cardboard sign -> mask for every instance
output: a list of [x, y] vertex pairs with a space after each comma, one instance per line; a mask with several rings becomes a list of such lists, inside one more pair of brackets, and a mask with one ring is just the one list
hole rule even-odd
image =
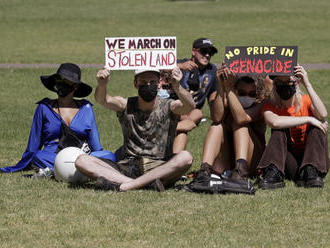
[[298, 50], [297, 46], [240, 46], [236, 47], [225, 47], [225, 62], [228, 68], [230, 69], [238, 75], [254, 75], [259, 74], [268, 75], [266, 74], [275, 75], [293, 75], [294, 68], [297, 64], [297, 54]]
[[161, 69], [173, 69], [176, 65], [177, 58], [176, 53], [177, 44], [176, 41], [176, 37], [121, 37], [117, 38], [105, 38], [105, 66], [111, 70], [130, 70], [154, 68]]

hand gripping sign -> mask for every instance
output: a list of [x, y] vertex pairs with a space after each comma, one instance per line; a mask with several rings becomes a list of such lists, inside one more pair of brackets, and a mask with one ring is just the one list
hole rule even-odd
[[238, 75], [254, 75], [259, 74], [268, 75], [266, 74], [275, 75], [293, 75], [294, 68], [297, 64], [297, 54], [298, 50], [297, 46], [239, 46], [235, 47], [225, 47], [225, 62], [228, 68], [234, 72]]
[[177, 45], [176, 41], [176, 37], [120, 37], [118, 38], [105, 38], [105, 66], [111, 70], [130, 70], [154, 68], [161, 69], [173, 69], [176, 65], [176, 49]]

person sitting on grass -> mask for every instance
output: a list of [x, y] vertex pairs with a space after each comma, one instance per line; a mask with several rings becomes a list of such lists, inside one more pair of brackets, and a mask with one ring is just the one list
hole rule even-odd
[[174, 142], [174, 152], [177, 153], [185, 149], [188, 140], [187, 133], [193, 129], [199, 124], [203, 117], [202, 108], [207, 98], [211, 109], [216, 93], [216, 66], [210, 62], [212, 56], [217, 53], [217, 50], [209, 39], [205, 38], [200, 38], [193, 41], [192, 56], [190, 59], [186, 58], [178, 61], [178, 66], [183, 72], [183, 76], [180, 84], [191, 93], [196, 105], [195, 109], [185, 115], [181, 115], [181, 120], [178, 125], [177, 136]]
[[223, 65], [217, 73], [219, 83], [217, 98], [223, 98], [218, 100], [214, 108], [217, 114], [213, 113], [214, 119], [213, 123], [210, 127], [205, 140], [202, 161], [201, 170], [196, 173], [195, 181], [212, 173], [235, 179], [244, 180], [257, 175], [257, 166], [265, 147], [265, 136], [266, 126], [261, 115], [261, 110], [264, 104], [267, 93], [263, 78], [259, 77], [252, 78], [248, 76], [236, 77], [235, 74]]
[[[183, 115], [185, 116], [181, 116], [181, 120], [178, 123], [176, 131], [178, 135], [174, 142], [173, 148], [173, 152], [175, 153], [179, 152], [183, 149], [184, 149], [187, 139], [187, 133], [194, 129], [197, 125], [196, 124], [192, 119], [187, 116], [189, 115]], [[167, 99], [168, 98], [176, 100], [178, 99], [174, 91], [171, 86], [172, 75], [171, 70], [160, 70], [160, 82], [158, 92], [157, 94], [159, 97]], [[185, 142], [182, 143], [183, 137], [185, 138]], [[196, 109], [192, 111], [190, 113], [191, 115]], [[184, 143], [184, 146], [180, 145]]]
[[0, 168], [0, 172], [9, 173], [30, 169], [34, 169], [38, 172], [32, 177], [36, 178], [43, 177], [49, 177], [53, 175], [55, 158], [57, 154], [60, 139], [62, 135], [63, 128], [71, 129], [75, 133], [88, 144], [88, 149], [90, 149], [91, 155], [110, 159], [115, 161], [115, 157], [112, 152], [103, 150], [102, 148], [95, 118], [91, 103], [86, 100], [77, 100], [73, 98], [77, 97], [80, 98], [88, 96], [92, 91], [91, 87], [81, 81], [81, 70], [77, 65], [70, 63], [63, 63], [59, 68], [55, 74], [40, 77], [42, 84], [49, 90], [57, 93], [57, 99], [53, 99], [45, 98], [38, 102], [38, 106], [34, 114], [30, 135], [27, 147], [21, 159], [15, 166]]
[[185, 89], [181, 87], [179, 82], [182, 76], [182, 74], [179, 68], [175, 68], [172, 72], [173, 81], [171, 83], [173, 89], [178, 97], [178, 100], [169, 99], [165, 99], [157, 97], [157, 91], [159, 83], [159, 70], [154, 69], [140, 70], [135, 70], [134, 86], [138, 91], [138, 96], [126, 98], [108, 95], [106, 89], [110, 76], [110, 72], [106, 69], [100, 70], [97, 74], [98, 85], [95, 94], [96, 101], [105, 107], [117, 113], [118, 118], [122, 128], [124, 143], [118, 154], [118, 162], [114, 163], [105, 159], [101, 160], [91, 156], [85, 155], [80, 155], [75, 162], [76, 167], [79, 171], [92, 179], [97, 180], [96, 184], [103, 189], [125, 191], [142, 188], [151, 184], [157, 191], [163, 191], [164, 187], [171, 186], [190, 168], [193, 159], [191, 155], [188, 151], [182, 151], [177, 154], [173, 154], [173, 141], [175, 136], [177, 124], [181, 115], [189, 112], [195, 107], [192, 97]]
[[[258, 187], [264, 189], [270, 189], [285, 187], [284, 177], [294, 180], [297, 186], [312, 187], [323, 187], [323, 180], [329, 169], [329, 165], [327, 135], [328, 124], [325, 120], [327, 116], [327, 111], [323, 103], [314, 90], [312, 85], [309, 80], [307, 73], [303, 67], [299, 65], [294, 68], [294, 76], [277, 76], [273, 77], [274, 86], [270, 101], [263, 107], [262, 112], [266, 123], [271, 127], [272, 131], [270, 139], [260, 161], [258, 168], [262, 170], [263, 178]], [[300, 82], [305, 88], [308, 94], [302, 94], [299, 88]]]

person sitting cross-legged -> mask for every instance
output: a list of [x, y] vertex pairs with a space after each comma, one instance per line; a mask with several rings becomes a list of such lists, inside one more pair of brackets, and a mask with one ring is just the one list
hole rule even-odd
[[172, 149], [176, 131], [176, 127], [181, 115], [189, 112], [195, 107], [191, 95], [179, 84], [182, 74], [179, 68], [174, 68], [172, 74], [174, 79], [171, 83], [174, 90], [179, 100], [168, 99], [164, 99], [157, 97], [157, 92], [159, 81], [159, 70], [153, 69], [135, 71], [134, 86], [138, 91], [138, 96], [126, 98], [108, 95], [106, 88], [111, 73], [107, 69], [100, 70], [97, 74], [98, 85], [95, 94], [96, 101], [105, 107], [117, 113], [118, 118], [121, 125], [124, 139], [124, 143], [118, 154], [117, 163], [104, 159], [98, 159], [94, 157], [86, 155], [80, 155], [75, 162], [77, 169], [84, 174], [97, 181], [97, 184], [105, 189], [124, 191], [132, 190], [145, 187], [151, 184], [159, 191], [163, 191], [164, 187], [173, 185], [191, 166], [193, 159], [191, 155], [188, 151], [182, 151], [174, 155]]

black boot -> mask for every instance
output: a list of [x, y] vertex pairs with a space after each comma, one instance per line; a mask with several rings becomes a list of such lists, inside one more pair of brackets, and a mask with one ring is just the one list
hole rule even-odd
[[247, 180], [249, 175], [248, 167], [247, 165], [247, 161], [243, 159], [238, 159], [235, 164], [235, 168], [232, 174], [231, 178], [234, 179], [243, 180]]
[[315, 187], [323, 187], [323, 180], [319, 175], [319, 173], [315, 167], [311, 165], [308, 165], [304, 167], [304, 177], [305, 183], [304, 187], [308, 188]]
[[264, 174], [263, 178], [259, 184], [259, 187], [262, 189], [272, 189], [281, 188], [285, 187], [285, 183], [284, 181], [283, 174], [277, 169], [275, 165], [271, 164], [269, 166], [264, 169]]
[[193, 181], [204, 181], [202, 180], [206, 179], [208, 180], [211, 174], [212, 170], [211, 164], [210, 166], [209, 164], [205, 162], [206, 163], [202, 163], [201, 166], [200, 170], [199, 170], [195, 173]]

